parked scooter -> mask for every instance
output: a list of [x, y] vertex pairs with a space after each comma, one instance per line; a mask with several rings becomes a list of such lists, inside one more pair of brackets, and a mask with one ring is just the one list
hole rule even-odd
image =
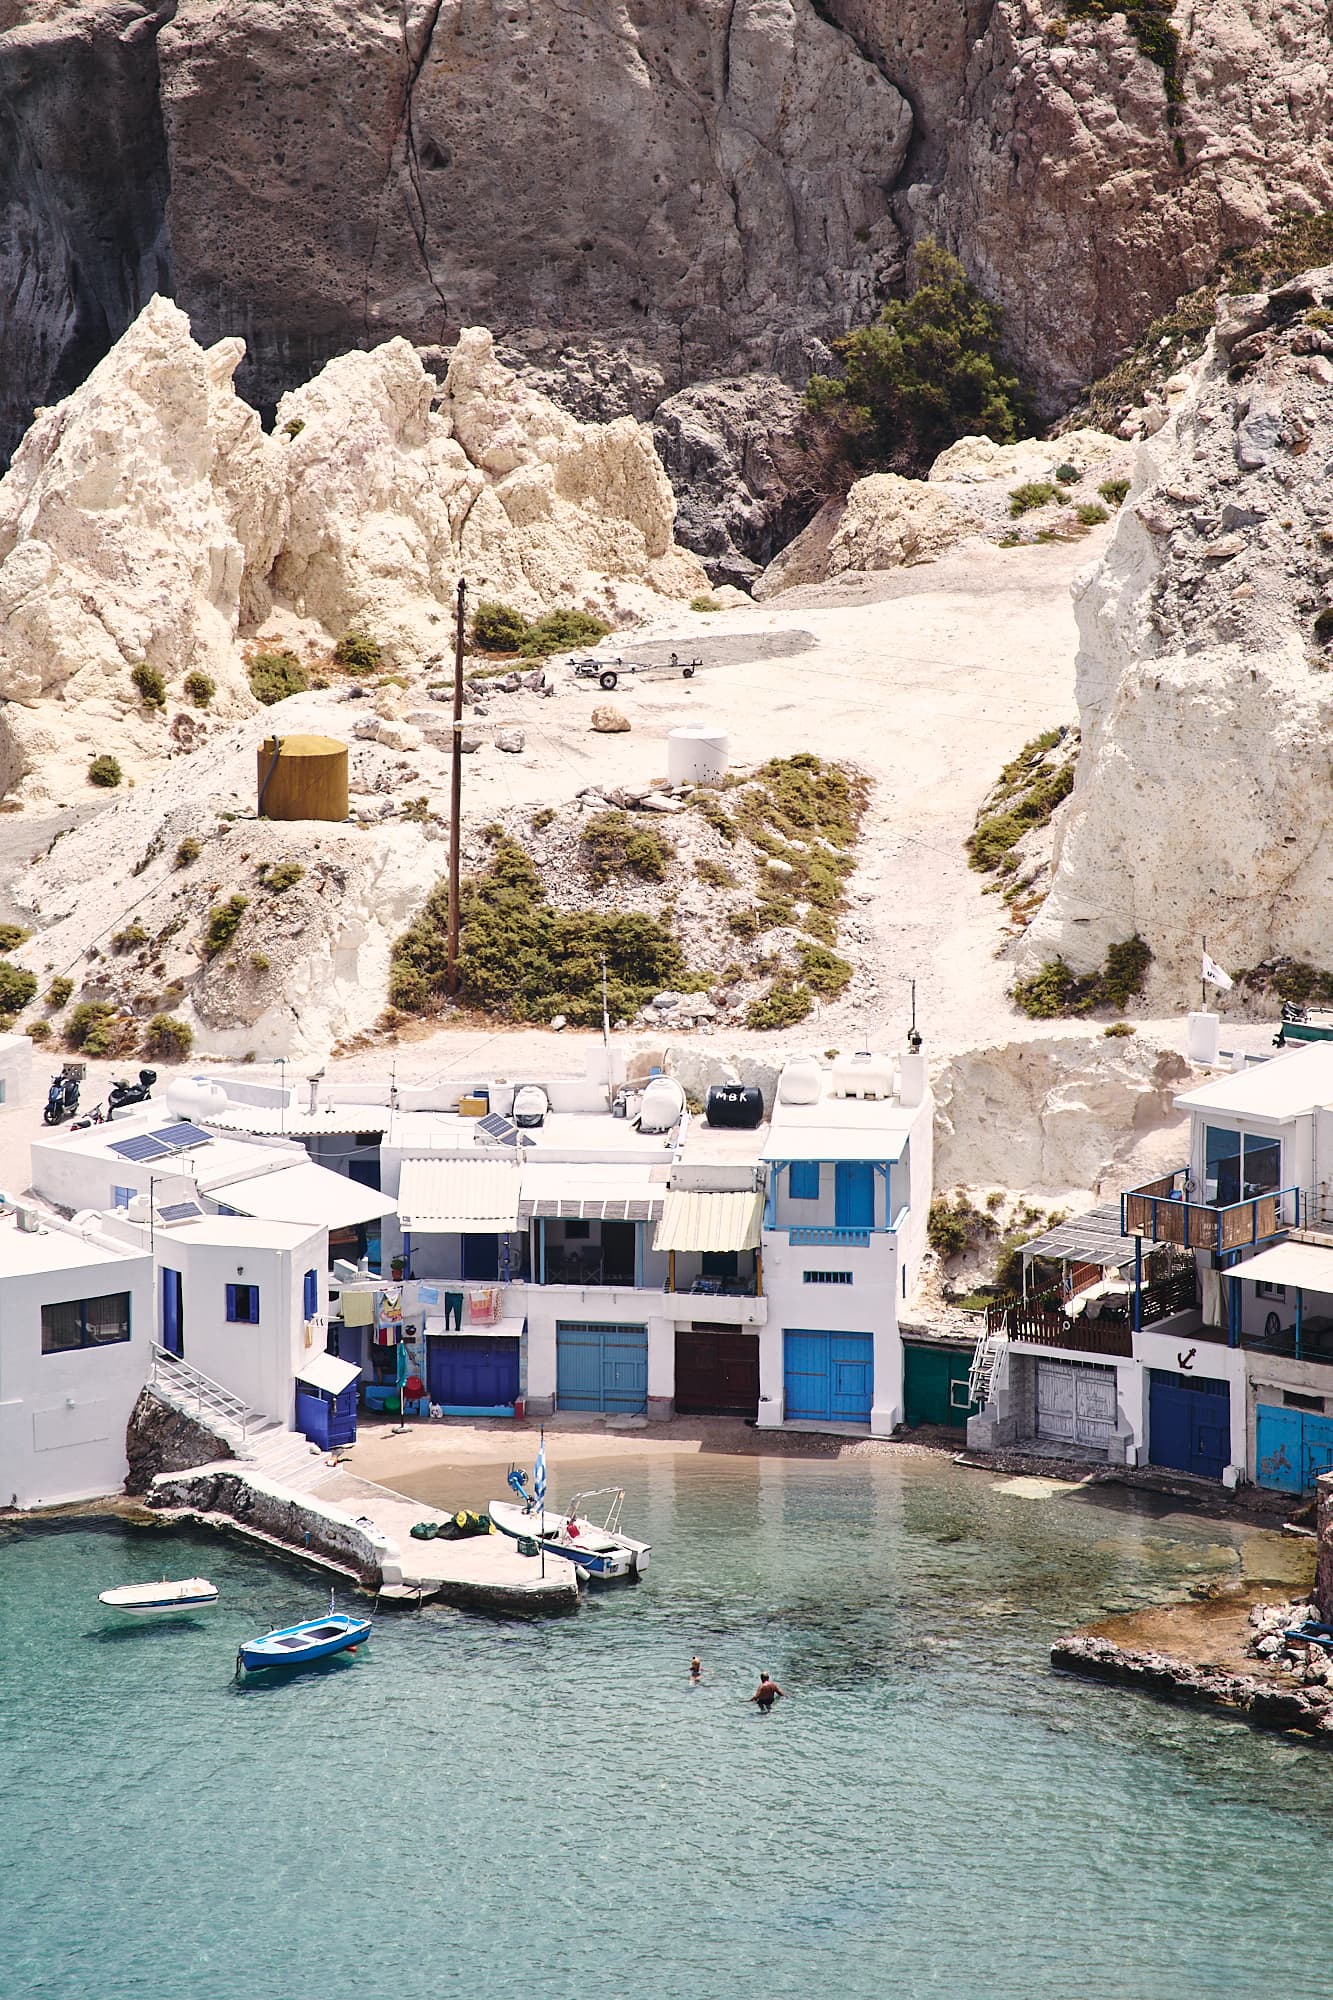
[[79, 1107], [80, 1086], [85, 1067], [81, 1064], [66, 1064], [52, 1080], [43, 1114], [44, 1122], [51, 1127], [60, 1124], [66, 1119], [74, 1117]]
[[121, 1081], [113, 1082], [108, 1093], [107, 1102], [108, 1114], [119, 1108], [144, 1102], [150, 1097], [152, 1085], [157, 1081], [157, 1072], [151, 1069], [140, 1069], [138, 1084], [132, 1084]]

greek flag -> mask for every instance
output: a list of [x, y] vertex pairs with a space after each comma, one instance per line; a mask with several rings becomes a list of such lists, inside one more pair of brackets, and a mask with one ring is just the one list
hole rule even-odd
[[547, 1482], [546, 1466], [543, 1431], [534, 1468], [533, 1488], [536, 1505], [539, 1510], [544, 1506]]

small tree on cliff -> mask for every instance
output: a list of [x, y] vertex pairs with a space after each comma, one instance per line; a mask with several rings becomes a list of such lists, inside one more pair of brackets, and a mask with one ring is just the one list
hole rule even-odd
[[916, 250], [917, 287], [907, 299], [888, 302], [874, 323], [833, 342], [843, 368], [842, 377], [812, 376], [805, 393], [808, 407], [841, 423], [855, 457], [909, 472], [923, 471], [937, 454], [962, 435], [984, 435], [1004, 444], [1028, 432], [1028, 411], [1019, 380], [1004, 369], [1000, 357], [1001, 316], [978, 292], [954, 257], [927, 238]]

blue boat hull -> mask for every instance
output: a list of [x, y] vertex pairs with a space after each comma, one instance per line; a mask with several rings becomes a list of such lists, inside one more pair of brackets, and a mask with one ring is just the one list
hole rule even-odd
[[372, 1621], [339, 1617], [316, 1620], [263, 1635], [261, 1639], [243, 1644], [238, 1651], [238, 1666], [248, 1672], [290, 1668], [310, 1663], [356, 1647], [370, 1639]]

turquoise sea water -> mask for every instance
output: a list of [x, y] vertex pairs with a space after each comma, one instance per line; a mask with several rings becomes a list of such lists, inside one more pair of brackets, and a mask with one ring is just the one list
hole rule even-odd
[[[503, 2000], [739, 2000], [943, 1996], [956, 2000], [1252, 2000], [1275, 1989], [1332, 1996], [1333, 1757], [1303, 1743], [1052, 1675], [1044, 1659], [1052, 1635], [1100, 1612], [1172, 1594], [1186, 1581], [1290, 1560], [1270, 1536], [1102, 1495], [1035, 1500], [929, 1458], [838, 1463], [686, 1458], [633, 1467], [627, 1521], [655, 1543], [650, 1576], [553, 1623], [500, 1622], [443, 1611], [381, 1617], [368, 1650], [272, 1686], [232, 1684], [237, 1640], [321, 1607], [318, 1580], [219, 1542], [101, 1525], [0, 1533], [0, 1995], [203, 2000], [250, 1993], [280, 2000]], [[223, 1592], [218, 1609], [172, 1625], [112, 1625], [95, 1602], [99, 1588], [165, 1571], [209, 1574]], [[762, 1667], [790, 1693], [769, 1719], [744, 1704]], [[436, 1482], [441, 1499], [484, 1501], [493, 1483], [473, 1473]], [[706, 1664], [697, 1689], [686, 1671], [696, 1649]]]

